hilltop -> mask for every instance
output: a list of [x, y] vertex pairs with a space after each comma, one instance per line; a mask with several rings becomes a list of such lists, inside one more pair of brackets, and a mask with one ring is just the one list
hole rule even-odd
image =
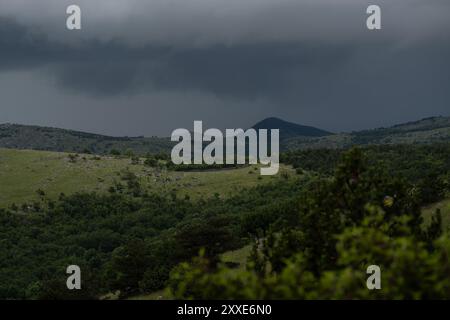
[[269, 117], [255, 124], [252, 128], [257, 130], [262, 129], [280, 129], [280, 140], [288, 139], [294, 137], [320, 137], [325, 136], [332, 135], [332, 133], [324, 130], [309, 126], [306, 126], [290, 122], [285, 121], [281, 119], [273, 117]]

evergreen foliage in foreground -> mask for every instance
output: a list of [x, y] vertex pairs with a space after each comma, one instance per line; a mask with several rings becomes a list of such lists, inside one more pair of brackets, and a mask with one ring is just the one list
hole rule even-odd
[[[171, 272], [170, 289], [175, 298], [188, 299], [401, 299], [450, 299], [450, 237], [441, 234], [441, 216], [437, 212], [427, 229], [421, 228], [420, 198], [409, 184], [377, 168], [369, 167], [361, 149], [352, 149], [344, 155], [338, 166], [333, 179], [320, 181], [310, 190], [305, 191], [302, 195], [297, 214], [297, 225], [287, 226], [281, 231], [273, 231], [261, 238], [257, 238], [246, 270], [236, 270], [222, 265], [216, 266], [201, 254], [190, 263], [183, 263]], [[366, 286], [368, 265], [377, 265], [381, 267], [382, 290], [368, 290]]]

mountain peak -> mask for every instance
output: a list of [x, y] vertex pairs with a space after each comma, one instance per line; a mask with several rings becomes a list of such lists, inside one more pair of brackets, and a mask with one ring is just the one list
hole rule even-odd
[[324, 130], [309, 126], [300, 125], [295, 123], [289, 122], [276, 117], [269, 117], [255, 124], [252, 128], [257, 130], [262, 129], [280, 129], [280, 139], [282, 140], [293, 137], [305, 136], [306, 137], [318, 137], [330, 135], [333, 133]]

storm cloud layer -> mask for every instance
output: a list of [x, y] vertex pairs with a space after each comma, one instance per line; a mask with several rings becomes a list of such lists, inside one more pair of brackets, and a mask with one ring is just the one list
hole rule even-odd
[[[166, 134], [181, 125], [187, 126], [195, 119], [204, 120], [212, 126], [225, 127], [248, 126], [266, 116], [275, 116], [336, 131], [357, 129], [386, 125], [432, 115], [449, 115], [450, 55], [450, 2], [443, 0], [417, 0], [377, 1], [382, 9], [382, 31], [370, 31], [365, 28], [367, 1], [295, 0], [231, 0], [85, 1], [76, 1], [82, 10], [82, 31], [65, 30], [65, 8], [75, 1], [43, 1], [3, 0], [0, 4], [0, 92], [3, 89], [0, 122], [14, 122], [61, 126], [110, 134]], [[22, 98], [13, 92], [33, 94], [35, 99]]]

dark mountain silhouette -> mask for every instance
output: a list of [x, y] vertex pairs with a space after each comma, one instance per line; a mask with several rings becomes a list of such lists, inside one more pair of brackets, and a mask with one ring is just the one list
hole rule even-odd
[[263, 120], [255, 124], [252, 128], [257, 130], [262, 129], [280, 129], [280, 140], [283, 140], [295, 137], [321, 137], [325, 136], [332, 135], [332, 133], [324, 130], [309, 126], [300, 125], [295, 123], [285, 121], [281, 119], [275, 117], [271, 117]]

